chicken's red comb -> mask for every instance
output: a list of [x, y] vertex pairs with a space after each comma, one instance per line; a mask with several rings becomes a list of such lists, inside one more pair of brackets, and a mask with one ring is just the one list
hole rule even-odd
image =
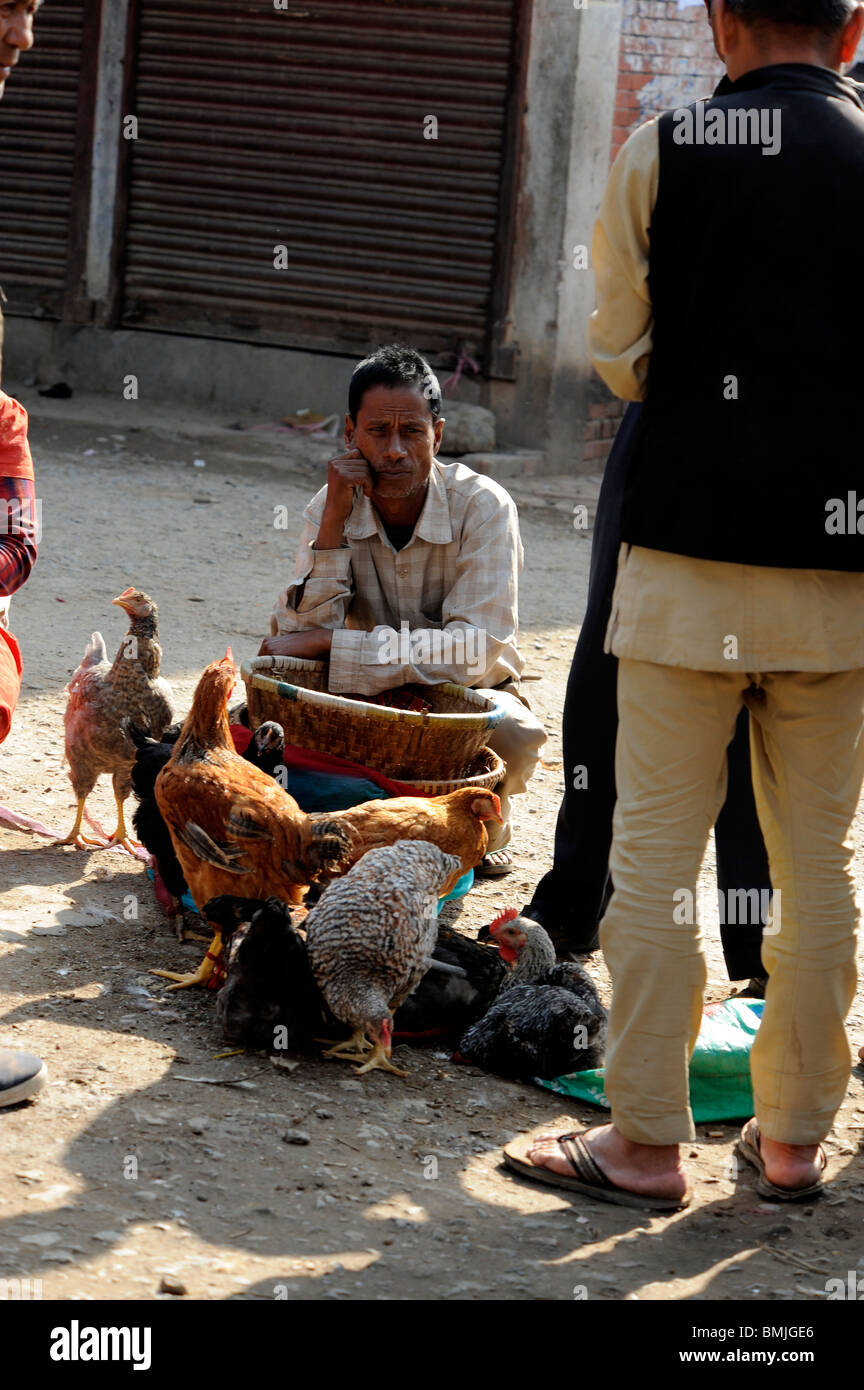
[[489, 925], [488, 930], [491, 935], [499, 927], [514, 920], [519, 916], [519, 912], [517, 908], [508, 908], [493, 920]]

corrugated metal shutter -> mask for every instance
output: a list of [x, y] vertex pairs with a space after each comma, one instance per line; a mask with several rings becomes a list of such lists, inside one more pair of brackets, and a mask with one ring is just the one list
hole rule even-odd
[[[246, 339], [352, 349], [392, 336], [413, 336], [428, 349], [483, 340], [489, 313], [517, 0], [289, 0], [290, 10], [274, 10], [273, 1], [199, 0], [181, 5], [141, 0], [137, 90], [138, 140], [132, 143], [124, 318], [128, 323]], [[424, 117], [438, 118], [438, 140], [424, 138]], [[276, 245], [287, 246], [287, 269], [273, 268]]]
[[20, 56], [19, 64], [7, 82], [0, 110], [0, 281], [8, 298], [7, 312], [59, 317], [68, 276], [76, 134], [84, 20], [84, 0], [64, 0], [41, 8], [35, 21], [35, 46]]

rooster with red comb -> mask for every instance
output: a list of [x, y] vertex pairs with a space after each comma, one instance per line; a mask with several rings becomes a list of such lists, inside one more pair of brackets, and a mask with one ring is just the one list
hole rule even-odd
[[[126, 612], [131, 623], [112, 664], [101, 632], [92, 633], [82, 661], [66, 688], [69, 696], [64, 718], [66, 755], [78, 808], [71, 832], [57, 843], [97, 849], [119, 844], [131, 850], [138, 846], [128, 835], [124, 818], [124, 804], [131, 791], [131, 774], [137, 752], [125, 729], [130, 720], [158, 740], [173, 721], [173, 695], [166, 681], [160, 676], [161, 648], [158, 639], [158, 614], [155, 602], [143, 591], [130, 587], [111, 601]], [[86, 799], [102, 774], [111, 774], [118, 818], [117, 827], [110, 839], [87, 837], [82, 830]]]

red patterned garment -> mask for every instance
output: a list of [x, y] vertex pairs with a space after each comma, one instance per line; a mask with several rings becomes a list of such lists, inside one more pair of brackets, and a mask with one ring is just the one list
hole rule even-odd
[[27, 437], [28, 414], [20, 404], [0, 391], [0, 743], [7, 737], [20, 691], [22, 664], [20, 650], [15, 639], [7, 629], [9, 599], [27, 580], [37, 557], [38, 517], [32, 460]]
[[37, 557], [38, 516], [32, 459], [27, 438], [28, 415], [25, 409], [5, 393], [0, 392], [0, 600], [14, 594], [27, 580]]

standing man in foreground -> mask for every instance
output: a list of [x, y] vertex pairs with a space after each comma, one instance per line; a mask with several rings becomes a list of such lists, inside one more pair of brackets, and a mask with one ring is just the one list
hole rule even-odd
[[763, 958], [769, 978], [764, 1015], [750, 1058], [757, 1117], [742, 1129], [739, 1151], [759, 1171], [758, 1191], [779, 1200], [811, 1199], [821, 1191], [825, 1138], [845, 1093], [852, 1059], [843, 1022], [855, 992], [856, 911], [851, 873], [851, 828], [864, 776], [864, 534], [860, 457], [853, 403], [861, 388], [856, 328], [864, 308], [864, 291], [842, 246], [864, 218], [864, 106], [858, 89], [840, 73], [853, 59], [864, 27], [864, 6], [854, 0], [710, 0], [710, 24], [727, 72], [714, 97], [645, 124], [626, 142], [610, 174], [593, 243], [598, 303], [588, 333], [595, 366], [617, 395], [646, 402], [623, 514], [621, 552], [606, 645], [619, 659], [617, 789], [611, 869], [615, 889], [599, 935], [613, 981], [606, 1086], [613, 1122], [580, 1135], [508, 1145], [508, 1162], [522, 1173], [623, 1204], [674, 1210], [691, 1199], [678, 1145], [694, 1140], [686, 1064], [700, 1025], [706, 965], [691, 906], [707, 836], [725, 795], [725, 752], [742, 704], [750, 710], [754, 787], [775, 893], [775, 933], [765, 935]]
[[[27, 412], [15, 401], [0, 391], [0, 744], [8, 734], [20, 687], [22, 668], [20, 649], [7, 624], [11, 596], [25, 584], [36, 558], [35, 529], [36, 502], [32, 463], [27, 438]], [[14, 3], [0, 1], [0, 99], [20, 55], [33, 46], [33, 18], [42, 0], [18, 0]], [[15, 1104], [30, 1097], [45, 1084], [46, 1069], [40, 1058], [25, 1052], [0, 1048], [0, 1107]], [[0, 368], [2, 372], [3, 320], [0, 312]]]

